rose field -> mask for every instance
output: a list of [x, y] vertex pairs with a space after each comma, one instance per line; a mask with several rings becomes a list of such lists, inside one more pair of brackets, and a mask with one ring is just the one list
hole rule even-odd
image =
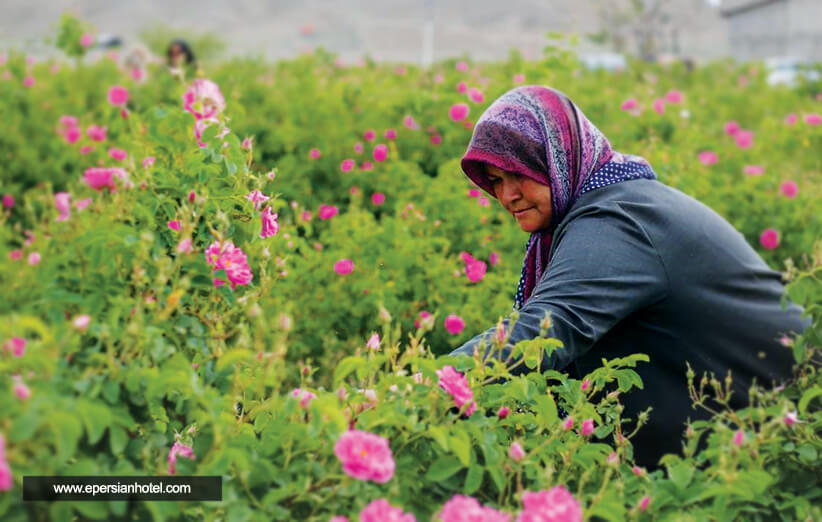
[[[63, 58], [33, 59], [12, 48], [0, 55], [0, 288], [0, 520], [320, 520], [325, 521], [822, 520], [822, 82], [770, 88], [761, 63], [716, 62], [694, 68], [633, 62], [623, 71], [587, 70], [559, 35], [549, 40], [541, 57], [528, 61], [515, 51], [502, 63], [444, 60], [424, 69], [412, 64], [345, 63], [322, 49], [277, 63], [238, 58], [173, 75], [163, 63], [132, 69], [115, 53], [94, 60], [86, 53], [94, 30], [67, 16], [55, 39]], [[558, 371], [539, 372], [537, 361], [562, 343], [546, 337], [517, 344], [515, 360], [491, 363], [446, 354], [499, 322], [497, 348], [506, 342], [501, 319], [509, 316], [528, 236], [495, 200], [471, 184], [459, 167], [476, 120], [494, 99], [519, 84], [547, 84], [568, 94], [619, 150], [646, 157], [662, 181], [694, 197], [725, 217], [787, 282], [788, 294], [814, 321], [802, 337], [781, 339], [797, 360], [793, 380], [773, 390], [752, 387], [750, 409], [727, 409], [732, 376], [687, 374], [695, 409], [711, 408], [711, 419], [691, 422], [682, 434], [682, 455], [666, 455], [655, 470], [635, 465], [631, 438], [654, 411], [626, 420], [619, 401], [642, 383], [633, 367], [648, 363], [645, 354], [610, 360], [578, 381]], [[222, 501], [22, 501], [23, 475], [221, 475]]]

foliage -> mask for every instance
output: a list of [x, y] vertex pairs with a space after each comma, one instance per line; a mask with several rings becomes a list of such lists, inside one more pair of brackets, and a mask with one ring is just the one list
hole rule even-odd
[[[16, 200], [0, 217], [1, 340], [26, 338], [25, 354], [0, 350], [0, 428], [14, 482], [12, 492], [0, 492], [0, 515], [4, 520], [131, 517], [136, 519], [325, 520], [339, 513], [353, 518], [371, 501], [381, 497], [426, 521], [455, 494], [464, 493], [512, 514], [520, 508], [522, 493], [564, 485], [578, 500], [586, 517], [610, 520], [640, 519], [801, 520], [821, 518], [822, 378], [817, 367], [822, 336], [822, 275], [820, 189], [822, 126], [805, 123], [802, 116], [820, 111], [813, 87], [771, 89], [757, 65], [712, 64], [695, 69], [635, 64], [625, 72], [585, 71], [572, 54], [549, 46], [543, 59], [472, 65], [463, 73], [449, 60], [427, 70], [374, 63], [346, 66], [324, 51], [273, 64], [238, 59], [215, 65], [207, 74], [223, 92], [226, 108], [195, 137], [195, 117], [182, 106], [186, 85], [159, 66], [137, 81], [108, 57], [94, 63], [30, 64], [14, 53], [0, 69], [2, 191]], [[617, 148], [647, 157], [663, 181], [693, 196], [726, 217], [775, 269], [787, 267], [788, 295], [815, 319], [811, 329], [791, 343], [798, 362], [795, 378], [780, 391], [751, 390], [753, 406], [743, 411], [717, 410], [710, 421], [694, 422], [685, 433], [683, 455], [664, 457], [658, 470], [635, 469], [630, 434], [622, 434], [620, 396], [642, 383], [633, 369], [647, 359], [641, 354], [609, 362], [578, 381], [556, 371], [512, 376], [506, 366], [444, 355], [509, 313], [526, 237], [497, 205], [466, 194], [472, 188], [457, 166], [471, 127], [447, 118], [448, 108], [465, 98], [453, 88], [460, 80], [484, 90], [485, 102], [470, 104], [472, 122], [492, 100], [513, 86], [514, 74], [566, 91]], [[197, 458], [177, 460], [177, 474], [223, 475], [222, 502], [95, 502], [21, 503], [22, 475], [168, 474], [168, 452], [175, 440], [191, 447]], [[349, 426], [387, 438], [398, 470], [384, 485], [345, 475], [333, 446]], [[228, 268], [214, 272], [203, 252], [216, 241], [229, 241], [241, 248], [254, 275], [249, 285], [215, 287], [213, 278], [229, 278]], [[437, 382], [446, 364], [464, 373], [478, 410], [466, 417]], [[116, 165], [128, 172], [115, 191], [97, 191], [82, 180], [85, 168]], [[722, 128], [729, 119], [757, 132], [754, 147], [740, 148]], [[689, 374], [696, 403], [708, 390], [722, 398], [723, 383]], [[461, 251], [489, 263], [480, 283], [467, 280]], [[279, 233], [261, 239], [261, 210], [268, 204], [278, 215]], [[558, 343], [542, 340], [519, 345], [527, 362]], [[58, 221], [54, 195], [70, 192], [71, 217]], [[108, 89], [126, 85], [130, 97], [124, 108], [107, 102]], [[779, 247], [767, 251], [758, 241], [766, 227], [780, 231]], [[82, 135], [70, 144], [62, 115], [76, 116]], [[686, 100], [667, 103], [661, 115], [650, 104], [676, 89]], [[443, 320], [454, 313], [466, 321], [464, 331], [449, 334]], [[106, 140], [96, 143], [85, 132], [92, 123], [106, 128]], [[646, 109], [636, 117], [619, 107], [633, 97]], [[790, 179], [800, 186], [795, 198], [784, 196], [779, 186]], [[704, 166], [697, 155], [707, 149], [719, 155], [719, 163]], [[259, 209], [246, 196], [255, 189], [270, 197]], [[353, 260], [353, 272], [340, 275], [333, 267], [341, 259]], [[372, 158], [375, 143], [388, 144], [387, 161]], [[320, 205], [336, 205], [340, 214], [321, 220]], [[513, 442], [521, 443], [526, 457], [518, 461], [508, 454]], [[122, 163], [109, 156], [111, 146], [128, 151]], [[303, 404], [294, 389], [310, 390], [316, 397]], [[763, 165], [764, 175], [744, 175], [747, 165]], [[379, 333], [379, 349], [365, 348], [372, 333]], [[591, 418], [594, 432], [583, 436], [580, 424]], [[356, 161], [350, 173], [339, 168], [346, 157]], [[566, 430], [560, 407], [575, 421]], [[790, 112], [801, 116], [795, 125], [783, 121]], [[415, 326], [423, 310], [435, 316]], [[31, 395], [14, 391], [21, 380]], [[403, 125], [410, 115], [420, 128]]]

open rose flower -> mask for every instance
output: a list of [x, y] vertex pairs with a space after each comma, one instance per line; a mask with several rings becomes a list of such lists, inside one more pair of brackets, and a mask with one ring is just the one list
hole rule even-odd
[[468, 384], [467, 378], [457, 371], [453, 366], [448, 365], [436, 371], [439, 378], [439, 387], [451, 395], [457, 408], [462, 409], [465, 404], [469, 404], [464, 413], [465, 416], [470, 416], [476, 409], [476, 404], [473, 398], [473, 393]]
[[468, 496], [457, 494], [444, 504], [437, 519], [438, 521], [447, 522], [510, 522], [510, 515], [497, 511], [491, 507], [483, 506], [475, 499]]
[[261, 216], [262, 230], [259, 237], [263, 239], [276, 235], [279, 230], [279, 224], [277, 220], [278, 214], [273, 212], [270, 206], [267, 205]]
[[226, 105], [225, 100], [217, 84], [207, 79], [200, 78], [195, 80], [183, 95], [184, 109], [194, 115], [197, 120], [206, 119], [214, 119], [224, 110]]
[[[207, 264], [212, 267], [213, 272], [224, 269], [233, 290], [238, 285], [248, 285], [253, 278], [253, 274], [248, 264], [247, 258], [244, 252], [230, 241], [226, 241], [222, 245], [216, 240], [206, 249], [205, 254]], [[214, 281], [215, 286], [221, 286], [226, 282], [215, 278]]]
[[391, 506], [387, 500], [383, 499], [379, 499], [371, 502], [359, 513], [359, 522], [416, 522], [416, 517], [412, 514], [404, 513], [401, 508]]
[[515, 522], [581, 522], [583, 518], [582, 510], [578, 502], [564, 486], [556, 486], [548, 490], [543, 490], [538, 492], [524, 491], [523, 496], [523, 510], [518, 516]]
[[350, 476], [362, 480], [368, 480], [380, 483], [386, 483], [394, 476], [395, 464], [387, 439], [374, 434], [358, 430], [349, 430], [342, 435], [335, 444], [334, 453], [341, 462], [344, 472]]
[[176, 462], [178, 457], [182, 457], [194, 460], [195, 456], [192, 448], [178, 441], [176, 441], [171, 448], [167, 457], [169, 474], [176, 474]]

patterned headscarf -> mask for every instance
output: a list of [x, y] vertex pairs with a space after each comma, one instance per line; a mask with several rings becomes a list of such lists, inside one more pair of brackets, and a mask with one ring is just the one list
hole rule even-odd
[[468, 149], [461, 162], [462, 169], [476, 185], [495, 197], [493, 187], [487, 177], [486, 165], [492, 165], [504, 171], [520, 174], [550, 187], [552, 200], [552, 218], [547, 228], [533, 232], [527, 244], [525, 258], [515, 300], [515, 308], [519, 309], [527, 301], [550, 261], [550, 248], [554, 231], [580, 196], [588, 191], [615, 183], [638, 178], [657, 179], [645, 158], [618, 153], [612, 150], [608, 140], [563, 93], [550, 88], [532, 85], [515, 88], [504, 94], [488, 107], [476, 123]]

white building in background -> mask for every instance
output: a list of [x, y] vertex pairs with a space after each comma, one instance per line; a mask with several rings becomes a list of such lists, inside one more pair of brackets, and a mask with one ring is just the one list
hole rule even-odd
[[822, 0], [722, 0], [721, 13], [728, 24], [728, 36], [731, 54], [736, 58], [742, 60], [749, 60], [773, 58], [786, 58], [804, 62], [822, 62]]

